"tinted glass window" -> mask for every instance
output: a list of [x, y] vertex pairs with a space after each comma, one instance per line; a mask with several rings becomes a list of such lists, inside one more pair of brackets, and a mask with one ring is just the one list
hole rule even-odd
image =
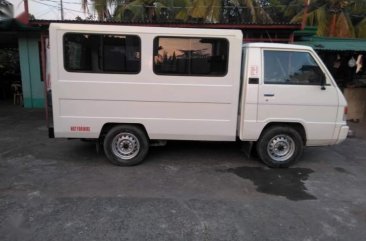
[[200, 38], [188, 38], [166, 37], [159, 37], [154, 40], [154, 72], [158, 74], [184, 75], [205, 76], [222, 76], [227, 73], [228, 59], [228, 43], [226, 39]]
[[92, 72], [99, 73], [111, 73], [115, 72], [120, 73], [136, 73], [140, 71], [140, 53], [141, 49], [140, 44], [140, 39], [136, 36], [112, 35], [86, 34], [68, 33], [64, 35], [64, 66], [67, 71]]
[[323, 72], [309, 53], [303, 52], [277, 51], [271, 51], [267, 50], [269, 51], [264, 51], [264, 83], [271, 84], [286, 84], [309, 85], [320, 85], [321, 81], [323, 77]]
[[64, 58], [65, 66], [67, 70], [72, 70], [91, 71], [91, 47], [92, 42], [89, 35], [73, 34], [66, 34], [64, 38]]

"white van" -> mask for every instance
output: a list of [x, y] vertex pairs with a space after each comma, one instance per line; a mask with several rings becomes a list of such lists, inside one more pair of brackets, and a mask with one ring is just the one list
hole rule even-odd
[[260, 158], [267, 165], [273, 167], [287, 167], [300, 157], [304, 146], [320, 146], [337, 144], [345, 140], [349, 129], [345, 122], [346, 102], [331, 75], [313, 49], [304, 46], [284, 44], [258, 43], [242, 44], [243, 36], [241, 30], [172, 28], [51, 23], [50, 28], [50, 51], [53, 122], [52, 132], [56, 138], [81, 138], [98, 140], [103, 146], [106, 155], [111, 162], [117, 165], [128, 166], [140, 163], [147, 155], [150, 143], [156, 140], [240, 141], [254, 142]]

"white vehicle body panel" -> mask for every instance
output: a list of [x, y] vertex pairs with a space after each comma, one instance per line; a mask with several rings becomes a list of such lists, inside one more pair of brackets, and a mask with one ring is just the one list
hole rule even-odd
[[[106, 123], [136, 123], [141, 124], [145, 127], [150, 139], [216, 140], [230, 141], [235, 140], [239, 97], [240, 71], [241, 52], [236, 50], [241, 49], [242, 35], [239, 30], [215, 30], [205, 29], [204, 33], [199, 29], [158, 28], [150, 27], [106, 26], [70, 24], [51, 24], [50, 29], [51, 50], [52, 94], [55, 137], [82, 138], [98, 138], [102, 127]], [[63, 35], [70, 32], [81, 33], [118, 34], [138, 35], [141, 40], [141, 71], [137, 74], [109, 74], [68, 72], [63, 67]], [[153, 49], [153, 39], [158, 36], [205, 37], [226, 38], [229, 42], [229, 66], [227, 74], [222, 77], [179, 76], [157, 75], [152, 71]], [[70, 127], [88, 127], [88, 132], [71, 132]]]
[[[257, 141], [266, 125], [273, 123], [298, 123], [304, 128], [306, 137], [306, 146], [337, 144], [345, 139], [348, 128], [343, 118], [343, 113], [346, 102], [331, 75], [314, 51], [308, 47], [296, 45], [256, 43], [242, 46], [242, 34], [240, 30], [195, 29], [97, 25], [73, 24], [50, 24], [50, 51], [53, 116], [55, 137], [74, 138], [99, 138], [103, 126], [108, 123], [141, 124], [145, 129], [150, 139], [233, 141], [237, 138], [244, 141]], [[64, 67], [63, 37], [65, 33], [106, 34], [119, 34], [138, 35], [141, 40], [141, 71], [136, 74], [116, 74], [67, 72]], [[226, 76], [199, 76], [157, 75], [153, 70], [153, 46], [154, 38], [163, 36], [188, 37], [223, 38], [227, 39], [229, 46], [228, 70]], [[265, 84], [263, 72], [263, 50], [295, 51], [307, 52], [314, 58], [326, 77], [326, 91], [319, 86]], [[257, 79], [257, 84], [250, 84], [248, 79]], [[265, 94], [274, 94], [266, 97]]]
[[[244, 74], [244, 79], [255, 78], [259, 79], [259, 85], [252, 85], [248, 84], [241, 106], [245, 106], [244, 113], [241, 117], [241, 128], [240, 139], [250, 141], [254, 141], [258, 139], [263, 129], [267, 124], [274, 123], [296, 123], [301, 124], [304, 128], [306, 136], [306, 146], [328, 145], [335, 144], [338, 139], [339, 127], [346, 125], [343, 119], [343, 107], [346, 106], [346, 102], [342, 94], [336, 85], [331, 75], [314, 51], [308, 47], [293, 45], [255, 43], [244, 45], [246, 51], [246, 55], [250, 56], [247, 62], [247, 70]], [[263, 56], [263, 50], [290, 51], [305, 52], [310, 54], [315, 60], [325, 75], [326, 79], [326, 83], [325, 90], [322, 90], [319, 85], [296, 85], [264, 84], [264, 73], [263, 69], [264, 63]], [[255, 67], [256, 71], [250, 72]]]

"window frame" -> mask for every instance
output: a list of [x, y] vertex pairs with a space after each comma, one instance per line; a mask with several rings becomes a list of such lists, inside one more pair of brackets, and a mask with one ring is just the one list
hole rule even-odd
[[[152, 56], [152, 69], [155, 75], [166, 76], [181, 76], [188, 77], [186, 76], [197, 77], [226, 77], [229, 71], [230, 49], [230, 41], [226, 38], [221, 37], [221, 38], [212, 37], [208, 37], [182, 36], [173, 36], [171, 35], [167, 36], [163, 35], [159, 35], [154, 37], [153, 41]], [[154, 58], [155, 60], [155, 41], [158, 41], [159, 38], [169, 38], [190, 39], [216, 39], [223, 40], [226, 42], [227, 46], [227, 57], [226, 66], [225, 64], [226, 71], [221, 75], [216, 75], [196, 74], [190, 74], [170, 73], [158, 73], [156, 70], [155, 63]]]
[[[140, 73], [141, 73], [142, 59], [142, 47], [141, 38], [139, 35], [127, 34], [104, 33], [86, 32], [64, 32], [62, 36], [62, 49], [63, 63], [63, 67], [66, 72], [75, 73], [107, 74], [117, 74], [136, 75]], [[109, 35], [118, 36], [122, 36], [126, 37], [128, 36], [132, 36], [137, 38], [139, 42], [140, 51], [139, 66], [138, 71], [134, 72], [130, 72], [110, 71], [104, 71], [104, 69], [103, 69], [99, 72], [82, 70], [70, 70], [70, 69], [66, 67], [66, 63], [65, 58], [66, 60], [65, 47], [65, 36], [69, 34], [91, 35], [97, 35], [102, 36]], [[99, 48], [97, 52], [102, 51], [102, 55], [101, 59], [103, 59], [103, 53], [104, 55], [103, 48], [103, 39], [99, 40]], [[104, 60], [100, 61], [100, 56], [98, 56], [98, 66], [103, 68], [103, 64]], [[100, 50], [101, 46], [102, 50]]]
[[[262, 72], [262, 84], [267, 85], [280, 85], [299, 86], [321, 86], [321, 82], [317, 83], [301, 83], [303, 84], [295, 83], [286, 83], [282, 82], [276, 83], [274, 82], [266, 83], [265, 78], [265, 56], [264, 58], [265, 51], [277, 52], [281, 52], [300, 53], [304, 53], [309, 55], [317, 65], [321, 71], [321, 72], [326, 80], [327, 80], [327, 75], [322, 66], [317, 59], [312, 53], [312, 52], [304, 50], [298, 50], [280, 49], [262, 49], [262, 55], [261, 53], [262, 59], [262, 67], [263, 65]], [[330, 86], [330, 85], [327, 81], [325, 85], [326, 86]]]

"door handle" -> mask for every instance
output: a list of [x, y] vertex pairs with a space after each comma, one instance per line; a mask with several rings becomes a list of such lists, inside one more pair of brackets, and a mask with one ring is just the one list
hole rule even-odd
[[265, 97], [274, 97], [276, 95], [272, 94], [264, 94]]

